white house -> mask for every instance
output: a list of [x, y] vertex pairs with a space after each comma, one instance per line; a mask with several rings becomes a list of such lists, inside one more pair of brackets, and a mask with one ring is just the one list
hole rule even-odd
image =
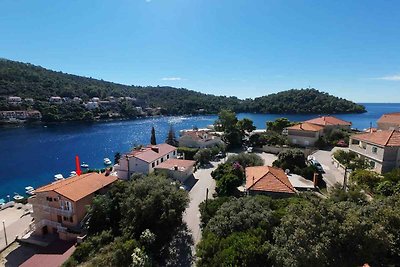
[[21, 97], [14, 96], [10, 96], [8, 99], [8, 103], [12, 105], [19, 105], [23, 102], [22, 101]]
[[57, 96], [53, 96], [49, 98], [49, 102], [55, 104], [62, 104], [63, 101], [61, 97]]
[[210, 130], [206, 130], [202, 129], [204, 130], [188, 130], [181, 132], [181, 136], [178, 140], [179, 142], [179, 146], [197, 148], [206, 148], [215, 146], [219, 144], [222, 144], [223, 142], [220, 137], [210, 132]]
[[148, 174], [153, 172], [156, 166], [170, 159], [177, 157], [177, 148], [173, 146], [166, 144], [161, 144], [152, 146], [154, 145], [134, 150], [126, 154], [121, 156], [118, 164], [114, 166], [117, 172], [117, 176], [121, 179], [128, 179], [131, 175], [135, 173]]
[[97, 102], [90, 101], [86, 103], [85, 106], [87, 109], [91, 110], [95, 109], [99, 107], [99, 103]]

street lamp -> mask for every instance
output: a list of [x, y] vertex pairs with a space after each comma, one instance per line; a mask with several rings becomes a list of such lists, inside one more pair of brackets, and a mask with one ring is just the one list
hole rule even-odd
[[3, 223], [4, 234], [5, 238], [6, 245], [7, 247], [8, 243], [6, 231], [5, 224], [5, 220], [2, 221]]

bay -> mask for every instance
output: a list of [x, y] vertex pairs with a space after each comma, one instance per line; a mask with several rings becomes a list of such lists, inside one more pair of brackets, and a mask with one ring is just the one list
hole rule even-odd
[[[215, 114], [205, 116], [180, 116], [149, 118], [144, 119], [93, 123], [73, 123], [26, 125], [22, 127], [10, 128], [0, 128], [0, 198], [4, 198], [8, 195], [13, 196], [14, 192], [24, 194], [24, 187], [29, 185], [36, 187], [52, 182], [54, 174], [62, 173], [66, 178], [75, 167], [75, 155], [79, 155], [81, 160], [89, 164], [91, 168], [103, 168], [103, 158], [108, 157], [113, 161], [115, 152], [125, 152], [136, 145], [149, 143], [151, 127], [155, 126], [157, 142], [163, 143], [172, 124], [178, 136], [179, 130], [197, 127], [205, 127], [213, 123], [217, 117]], [[362, 114], [340, 114], [335, 116], [353, 122], [353, 127], [361, 130], [369, 127], [371, 122], [374, 127], [381, 114], [392, 112], [400, 112], [400, 104], [375, 104], [367, 103], [366, 105], [367, 112]], [[284, 116], [292, 121], [301, 121], [313, 118], [320, 115], [266, 114], [238, 113], [240, 119], [246, 117], [252, 119], [258, 129], [265, 129], [265, 122]]]

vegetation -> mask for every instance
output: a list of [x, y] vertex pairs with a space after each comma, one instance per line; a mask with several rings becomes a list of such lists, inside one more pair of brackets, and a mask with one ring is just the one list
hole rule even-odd
[[[128, 182], [120, 181], [113, 185], [110, 191], [105, 196], [96, 196], [89, 210], [88, 237], [76, 250], [64, 266], [74, 266], [85, 263], [85, 266], [139, 266], [165, 265], [168, 260], [174, 259], [176, 255], [171, 255], [171, 242], [181, 229], [182, 225], [182, 215], [189, 201], [187, 193], [171, 183], [167, 178], [153, 175], [146, 177], [136, 174], [135, 179]], [[146, 263], [145, 265], [134, 265], [134, 261], [140, 261]]]
[[257, 111], [263, 113], [286, 114], [291, 113], [296, 114], [300, 113], [317, 114], [353, 113], [360, 113], [365, 112], [365, 107], [361, 105], [358, 105], [350, 101], [321, 92], [315, 89], [293, 89], [291, 90], [285, 91], [257, 98], [256, 97], [251, 104], [255, 106]]
[[203, 149], [199, 149], [194, 156], [194, 160], [196, 160], [200, 165], [204, 165], [209, 164], [212, 158], [212, 153], [211, 149], [205, 148]]
[[173, 125], [171, 125], [166, 139], [165, 142], [166, 143], [173, 146], [177, 147], [179, 144], [179, 143], [176, 139], [175, 132], [172, 126]]
[[266, 126], [267, 130], [275, 132], [281, 134], [284, 129], [291, 126], [295, 124], [295, 123], [290, 122], [287, 118], [279, 118], [274, 121], [270, 121], [266, 122]]
[[[9, 105], [4, 97], [9, 96], [19, 96], [23, 98], [33, 98], [35, 102], [34, 106], [22, 105], [24, 109], [33, 108], [42, 112], [42, 121], [53, 121], [82, 120], [87, 121], [110, 118], [107, 112], [110, 111], [119, 113], [119, 117], [132, 118], [143, 115], [137, 111], [136, 106], [156, 109], [146, 115], [153, 115], [157, 114], [166, 115], [199, 114], [200, 113], [215, 114], [224, 109], [240, 112], [282, 113], [311, 113], [315, 114], [328, 113], [346, 113], [365, 112], [365, 107], [346, 100], [332, 96], [314, 89], [295, 89], [254, 99], [241, 100], [235, 97], [217, 96], [197, 92], [190, 90], [163, 86], [147, 87], [120, 84], [53, 71], [35, 65], [0, 59], [0, 96], [4, 96], [0, 101], [0, 110], [12, 110], [18, 108]], [[102, 107], [89, 111], [80, 104], [76, 103], [65, 103], [61, 105], [52, 105], [48, 101], [51, 96], [57, 96], [71, 98], [78, 97], [85, 101], [95, 97], [102, 99], [109, 97], [131, 97], [135, 101], [121, 101], [114, 107], [108, 108]]]
[[244, 153], [239, 154], [230, 156], [225, 163], [217, 165], [219, 166], [210, 174], [216, 181], [216, 191], [219, 196], [231, 196], [239, 194], [237, 187], [242, 185], [245, 181], [245, 168], [251, 166], [260, 166], [264, 164], [264, 162], [258, 155], [254, 154]]
[[351, 181], [355, 182], [358, 186], [362, 188], [371, 193], [380, 195], [385, 196], [391, 196], [396, 194], [400, 194], [400, 169], [395, 169], [382, 175], [380, 175], [373, 171], [359, 169], [352, 172], [350, 176]]
[[334, 189], [327, 199], [321, 199], [305, 193], [301, 198], [273, 199], [263, 196], [253, 196], [236, 199], [213, 200], [210, 204], [212, 211], [200, 209], [203, 222], [203, 215], [208, 222], [203, 229], [202, 239], [197, 247], [198, 266], [361, 266], [365, 263], [375, 266], [394, 266], [400, 261], [400, 253], [398, 249], [400, 242], [400, 234], [398, 230], [400, 223], [400, 194], [388, 198], [366, 202], [363, 194], [352, 190], [347, 193], [341, 189]]
[[151, 132], [150, 144], [152, 145], [156, 145], [157, 144], [156, 141], [155, 129], [156, 128], [152, 127]]
[[367, 160], [364, 159], [359, 157], [358, 154], [352, 151], [347, 151], [341, 150], [339, 149], [333, 153], [334, 158], [340, 163], [346, 167], [346, 168], [354, 170], [359, 170], [370, 169], [370, 165]]
[[177, 151], [179, 154], [184, 154], [185, 158], [185, 159], [190, 160], [194, 160], [194, 156], [199, 150], [200, 149], [196, 148], [180, 147], [179, 148], [178, 146]]

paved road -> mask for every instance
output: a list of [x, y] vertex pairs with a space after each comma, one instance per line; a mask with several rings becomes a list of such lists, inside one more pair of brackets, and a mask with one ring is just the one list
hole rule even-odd
[[15, 207], [11, 207], [0, 211], [0, 250], [6, 246], [5, 237], [3, 227], [3, 220], [5, 221], [6, 231], [8, 243], [10, 243], [15, 239], [17, 235], [21, 235], [29, 226], [32, 220], [32, 216], [30, 214], [22, 216], [25, 212], [25, 208], [18, 209]]
[[187, 223], [188, 228], [192, 231], [193, 239], [195, 245], [199, 242], [201, 238], [200, 221], [200, 217], [199, 204], [205, 200], [206, 196], [206, 190], [208, 187], [209, 191], [208, 197], [212, 199], [212, 196], [215, 191], [215, 180], [212, 180], [211, 173], [216, 167], [220, 163], [216, 162], [212, 162], [212, 167], [204, 169], [200, 169], [195, 172], [194, 176], [197, 181], [192, 188], [189, 193], [190, 199], [190, 203], [184, 214], [183, 220]]
[[319, 161], [323, 168], [325, 172], [325, 174], [323, 174], [323, 178], [325, 181], [327, 185], [327, 187], [331, 187], [337, 183], [343, 185], [344, 176], [343, 172], [338, 170], [332, 163], [332, 159], [331, 157], [332, 153], [338, 149], [340, 148], [335, 148], [331, 151], [319, 150], [312, 154], [315, 158], [318, 162]]

